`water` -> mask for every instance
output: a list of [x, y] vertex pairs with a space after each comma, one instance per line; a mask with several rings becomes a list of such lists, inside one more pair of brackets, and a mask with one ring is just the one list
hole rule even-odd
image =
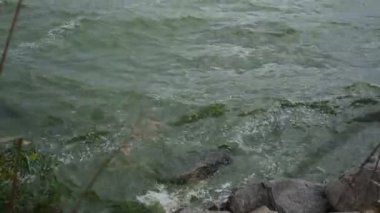
[[[347, 123], [350, 119], [368, 112], [379, 110], [379, 104], [351, 107], [351, 103], [361, 98], [369, 98], [380, 101], [380, 17], [380, 2], [376, 0], [355, 1], [349, 0], [330, 1], [262, 0], [111, 0], [107, 1], [99, 0], [41, 0], [25, 2], [10, 51], [4, 74], [0, 79], [0, 136], [21, 135], [36, 143], [41, 151], [54, 153], [65, 165], [63, 171], [64, 180], [82, 185], [88, 182], [91, 173], [99, 162], [98, 158], [120, 146], [128, 147], [128, 157], [118, 156], [93, 187], [99, 197], [109, 200], [138, 199], [147, 203], [158, 198], [168, 210], [197, 197], [193, 203], [201, 203], [247, 180], [294, 176], [320, 181], [335, 177], [345, 169], [361, 162], [377, 142], [380, 135], [378, 124]], [[232, 165], [224, 168], [209, 180], [186, 186], [157, 185], [154, 172], [166, 166], [181, 167], [181, 155], [190, 151], [211, 149], [223, 144], [237, 147]], [[178, 128], [169, 124], [183, 115], [211, 103], [224, 103], [228, 110], [223, 117], [205, 119]], [[3, 45], [15, 5], [11, 2], [0, 6], [0, 41]], [[68, 143], [73, 137], [100, 130], [110, 132], [97, 139], [96, 143]], [[336, 107], [336, 114], [327, 113], [320, 109], [302, 104], [287, 106], [281, 103], [288, 101], [303, 103], [324, 101], [325, 106]], [[242, 117], [237, 114], [257, 109], [257, 114]]]

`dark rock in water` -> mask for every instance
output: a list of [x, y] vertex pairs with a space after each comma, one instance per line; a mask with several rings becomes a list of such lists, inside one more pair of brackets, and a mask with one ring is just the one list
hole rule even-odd
[[358, 122], [380, 122], [380, 111], [378, 112], [369, 113], [365, 115], [360, 117], [354, 118], [351, 122], [353, 121]]
[[380, 102], [375, 99], [371, 98], [361, 98], [363, 99], [358, 99], [352, 102], [351, 105], [353, 107], [357, 107], [369, 105], [375, 105], [379, 103]]
[[1, 102], [0, 104], [0, 119], [3, 118], [15, 118], [20, 117], [20, 114], [15, 110], [10, 107], [9, 107], [5, 105], [1, 105]]
[[189, 208], [184, 208], [186, 209], [182, 209], [176, 212], [181, 213], [231, 213], [227, 211], [212, 211], [199, 209], [197, 208], [193, 209]]
[[185, 184], [189, 182], [193, 182], [205, 179], [217, 172], [220, 167], [226, 165], [230, 164], [232, 162], [232, 158], [230, 154], [230, 151], [226, 150], [219, 149], [217, 150], [213, 150], [207, 151], [200, 153], [192, 153], [193, 156], [189, 156], [191, 162], [190, 166], [178, 175], [174, 175], [174, 177], [166, 178], [162, 179], [165, 181], [176, 184]]
[[229, 209], [235, 213], [247, 213], [256, 209], [262, 206], [266, 206], [280, 213], [324, 213], [328, 211], [329, 205], [327, 200], [324, 195], [324, 185], [312, 183], [303, 180], [291, 179], [283, 179], [285, 180], [272, 181], [261, 183], [253, 183], [237, 190], [233, 193], [229, 200]]
[[344, 175], [337, 180], [329, 183], [326, 188], [326, 194], [331, 204], [336, 210], [341, 211], [358, 211], [365, 207], [372, 206], [377, 202], [379, 196], [380, 188], [380, 168], [375, 169], [374, 163], [369, 163], [360, 168], [356, 168], [346, 172]]

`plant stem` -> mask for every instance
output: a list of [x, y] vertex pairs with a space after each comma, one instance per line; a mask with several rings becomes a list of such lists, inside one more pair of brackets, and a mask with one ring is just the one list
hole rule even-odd
[[7, 57], [7, 53], [9, 48], [11, 39], [16, 25], [18, 16], [22, 5], [23, 0], [19, 0], [17, 5], [16, 8], [12, 21], [11, 26], [9, 30], [5, 45], [3, 51], [2, 56], [0, 62], [0, 75], [2, 74], [3, 68]]
[[21, 152], [23, 139], [19, 139], [15, 142], [16, 144], [16, 152], [17, 150], [16, 156], [14, 172], [14, 176], [13, 176], [11, 193], [10, 197], [9, 210], [10, 213], [16, 212], [15, 206], [16, 198], [17, 200], [18, 181], [18, 176], [21, 159]]

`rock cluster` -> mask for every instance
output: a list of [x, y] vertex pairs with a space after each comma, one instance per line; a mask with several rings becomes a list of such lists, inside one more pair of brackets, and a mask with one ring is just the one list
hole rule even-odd
[[380, 189], [380, 170], [377, 165], [376, 159], [360, 167], [349, 170], [339, 178], [325, 185], [298, 179], [285, 179], [250, 183], [238, 188], [233, 191], [223, 209], [218, 211], [214, 211], [195, 209], [184, 209], [177, 212], [182, 213], [211, 213], [215, 212], [250, 213], [324, 213], [342, 212], [349, 213], [359, 212], [370, 213], [380, 213], [379, 195]]
[[[276, 212], [283, 213], [326, 213], [330, 208], [329, 203], [324, 193], [324, 185], [313, 183], [307, 181], [295, 179], [282, 179], [284, 180], [279, 180], [257, 183], [252, 183], [234, 191], [229, 200], [229, 210], [234, 213], [248, 213], [254, 211], [263, 206], [264, 206]], [[261, 212], [265, 212], [265, 210], [261, 210]]]

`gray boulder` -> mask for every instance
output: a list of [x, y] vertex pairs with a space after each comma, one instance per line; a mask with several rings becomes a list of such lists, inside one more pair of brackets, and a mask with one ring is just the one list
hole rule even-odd
[[324, 194], [324, 185], [313, 183], [307, 181], [295, 179], [283, 179], [285, 180], [272, 181], [261, 183], [256, 183], [250, 184], [233, 192], [233, 193], [229, 200], [229, 209], [235, 213], [247, 213], [256, 209], [262, 206], [266, 206], [280, 213], [323, 213], [328, 212], [329, 206], [328, 202]]
[[375, 167], [374, 163], [370, 163], [360, 168], [351, 169], [338, 179], [329, 183], [326, 188], [326, 194], [331, 204], [336, 210], [341, 211], [359, 211], [365, 207], [372, 206], [377, 202], [379, 198], [380, 186], [380, 169]]
[[284, 179], [286, 180], [275, 181], [269, 182], [268, 187], [272, 189], [273, 200], [275, 209], [279, 212], [284, 213], [323, 213], [327, 212], [330, 206], [324, 192], [324, 185], [310, 182], [302, 180], [292, 179]]
[[252, 183], [238, 189], [234, 190], [228, 201], [228, 209], [229, 209], [234, 213], [247, 213], [256, 209], [262, 206], [270, 206], [271, 202], [270, 202], [268, 194], [268, 190], [264, 183]]

